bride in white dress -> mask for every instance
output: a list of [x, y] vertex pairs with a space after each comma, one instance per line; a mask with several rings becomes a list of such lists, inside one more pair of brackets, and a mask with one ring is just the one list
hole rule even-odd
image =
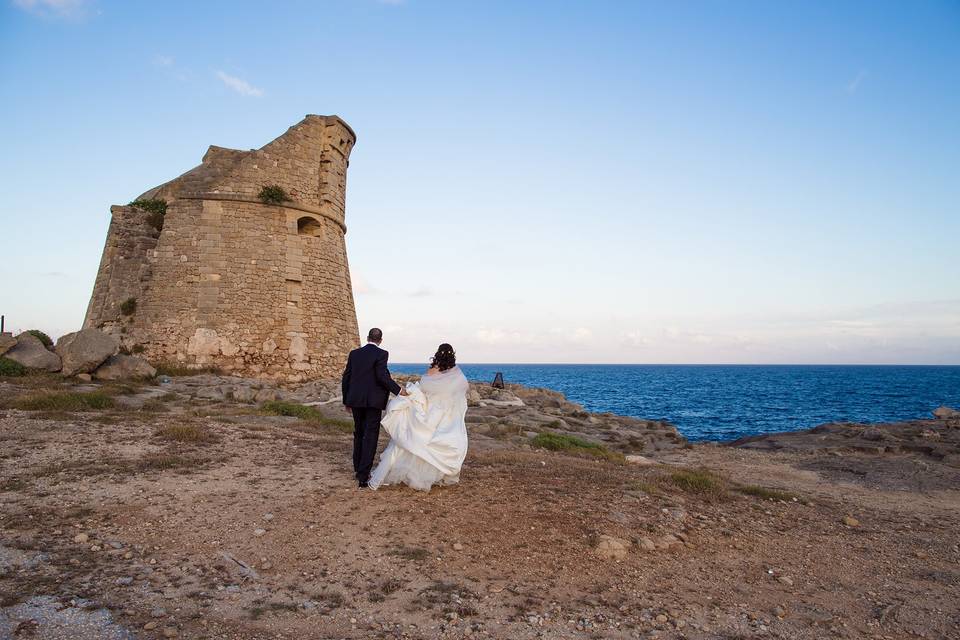
[[440, 345], [427, 372], [418, 383], [407, 383], [408, 396], [395, 396], [389, 403], [381, 422], [382, 427], [390, 434], [391, 441], [381, 455], [379, 463], [370, 476], [369, 487], [375, 489], [385, 485], [403, 483], [415, 489], [427, 491], [435, 484], [453, 484], [459, 481], [460, 468], [466, 455], [468, 442], [464, 419], [467, 407], [468, 382], [456, 363], [454, 349], [445, 343]]

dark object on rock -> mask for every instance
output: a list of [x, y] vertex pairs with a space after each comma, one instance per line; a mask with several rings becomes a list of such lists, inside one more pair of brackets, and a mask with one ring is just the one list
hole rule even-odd
[[492, 387], [498, 389], [504, 389], [505, 387], [503, 376], [502, 372], [497, 372], [494, 379], [492, 383]]

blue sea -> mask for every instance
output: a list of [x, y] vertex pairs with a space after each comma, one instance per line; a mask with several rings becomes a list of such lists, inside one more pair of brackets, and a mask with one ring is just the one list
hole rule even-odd
[[[556, 389], [591, 412], [608, 412], [641, 418], [664, 420], [673, 424], [690, 440], [731, 440], [747, 435], [805, 429], [832, 421], [881, 422], [929, 418], [933, 409], [941, 405], [960, 407], [960, 366], [715, 365], [604, 365], [462, 364], [461, 368], [471, 381], [491, 382], [496, 372], [502, 372], [506, 382]], [[391, 364], [392, 372], [422, 374], [424, 364]]]

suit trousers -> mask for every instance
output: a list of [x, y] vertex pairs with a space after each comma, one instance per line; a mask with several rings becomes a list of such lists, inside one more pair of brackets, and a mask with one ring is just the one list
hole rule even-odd
[[369, 478], [373, 465], [378, 443], [382, 413], [381, 409], [369, 407], [355, 407], [351, 409], [354, 421], [354, 435], [353, 460], [356, 476], [359, 482], [366, 482]]

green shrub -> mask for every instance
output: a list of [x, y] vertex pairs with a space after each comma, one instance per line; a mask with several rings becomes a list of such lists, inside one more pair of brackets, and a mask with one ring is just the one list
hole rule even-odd
[[129, 203], [129, 205], [140, 209], [150, 213], [155, 213], [161, 215], [161, 216], [165, 214], [167, 209], [167, 202], [163, 199], [138, 199]]
[[53, 342], [51, 338], [44, 332], [40, 330], [36, 329], [32, 329], [25, 332], [32, 335], [41, 341], [45, 347], [49, 348], [53, 346]]
[[0, 357], [0, 376], [22, 376], [26, 375], [27, 371], [26, 367], [20, 363], [5, 357]]
[[108, 409], [114, 407], [115, 403], [112, 397], [100, 391], [91, 392], [55, 392], [31, 394], [14, 399], [10, 404], [13, 408], [31, 411], [86, 411]]
[[129, 316], [133, 315], [136, 310], [137, 306], [137, 301], [135, 297], [130, 297], [123, 301], [120, 305], [120, 310], [121, 314], [125, 316]]
[[319, 424], [323, 426], [333, 427], [345, 432], [353, 432], [353, 421], [325, 417], [320, 411], [313, 407], [291, 402], [281, 401], [269, 401], [261, 404], [261, 410], [266, 413], [274, 415], [296, 417], [304, 421]]
[[686, 469], [673, 472], [669, 477], [670, 481], [676, 486], [682, 490], [689, 493], [704, 494], [721, 494], [725, 493], [726, 483], [721, 477], [714, 473], [704, 469]]
[[266, 185], [262, 187], [258, 194], [258, 198], [265, 204], [281, 204], [290, 200], [290, 198], [284, 189], [280, 185]]
[[145, 211], [149, 214], [146, 219], [147, 223], [159, 232], [163, 227], [167, 206], [167, 202], [162, 199], [138, 199], [128, 204]]
[[283, 401], [268, 401], [261, 406], [261, 409], [267, 413], [275, 415], [296, 417], [308, 421], [318, 421], [323, 419], [323, 415], [316, 409], [312, 407], [296, 403]]
[[589, 441], [573, 436], [549, 432], [541, 432], [530, 441], [533, 446], [550, 450], [585, 455], [617, 461], [624, 461], [623, 455], [609, 450], [601, 444]]

